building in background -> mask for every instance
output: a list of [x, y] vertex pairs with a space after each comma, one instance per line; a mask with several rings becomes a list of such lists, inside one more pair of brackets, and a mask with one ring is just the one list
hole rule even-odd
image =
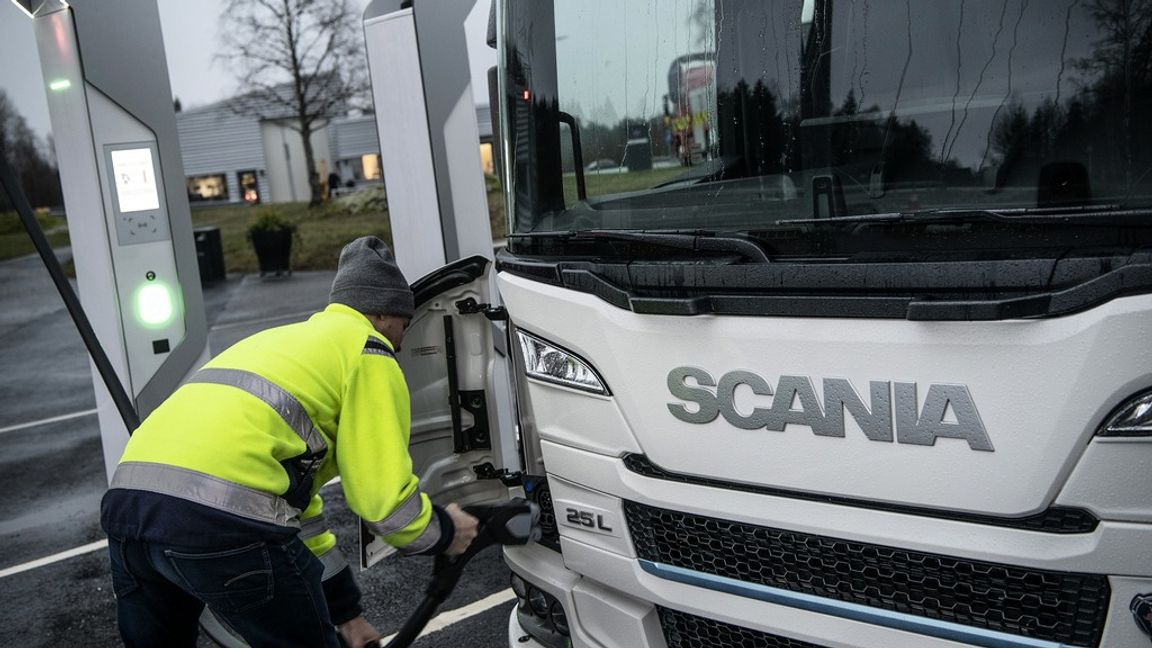
[[[271, 203], [305, 201], [310, 197], [301, 135], [288, 126], [289, 118], [263, 120], [237, 113], [230, 107], [231, 99], [180, 112], [176, 116], [189, 197], [192, 205], [249, 202]], [[381, 181], [380, 152], [374, 115], [354, 115], [334, 118], [313, 133], [312, 141], [317, 173], [325, 184], [331, 171], [339, 175], [343, 189]], [[476, 106], [484, 173], [493, 174], [492, 129], [489, 106]]]
[[259, 122], [251, 117], [237, 115], [222, 104], [218, 103], [177, 113], [177, 125], [189, 199], [193, 204], [206, 201], [227, 202], [242, 200], [245, 192], [241, 187], [246, 183], [254, 190], [253, 200], [258, 201], [269, 195], [263, 139]]
[[484, 174], [491, 176], [495, 174], [493, 151], [493, 130], [492, 126], [490, 106], [486, 105], [476, 105], [476, 111], [480, 140], [480, 145], [482, 166]]
[[[271, 110], [261, 111], [272, 118], [262, 118], [237, 113], [231, 99], [177, 113], [177, 122], [189, 198], [192, 203], [288, 202], [309, 200], [309, 190], [302, 136], [290, 127], [292, 116], [285, 112], [282, 116]], [[322, 179], [327, 177], [330, 161], [326, 124], [313, 131], [312, 143], [317, 169]]]
[[382, 178], [382, 171], [380, 165], [380, 149], [374, 116], [369, 115], [333, 119], [326, 130], [328, 138], [328, 149], [334, 162], [335, 173], [340, 177], [342, 187], [354, 186], [367, 182], [379, 182]]

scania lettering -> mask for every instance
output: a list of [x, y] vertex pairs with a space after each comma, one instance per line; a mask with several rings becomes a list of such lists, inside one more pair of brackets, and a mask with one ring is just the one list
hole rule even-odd
[[[875, 441], [892, 441], [893, 402], [891, 394], [894, 388], [897, 438], [898, 443], [932, 446], [940, 436], [966, 440], [973, 450], [994, 450], [966, 385], [933, 384], [929, 386], [923, 408], [918, 407], [916, 383], [870, 381], [871, 405], [867, 407], [850, 382], [844, 379], [824, 379], [823, 384], [824, 399], [822, 409], [810, 377], [782, 376], [774, 393], [765, 379], [754, 373], [743, 371], [728, 372], [717, 381], [703, 369], [679, 366], [668, 374], [668, 388], [673, 396], [695, 404], [692, 411], [683, 403], [668, 403], [668, 409], [675, 418], [688, 423], [709, 424], [721, 415], [729, 424], [742, 429], [761, 429], [784, 431], [787, 425], [807, 426], [818, 436], [845, 437], [845, 412], [849, 413], [868, 439]], [[753, 407], [748, 415], [741, 413], [736, 404], [736, 392], [741, 385], [757, 396], [773, 397], [770, 407]], [[694, 380], [698, 387], [688, 385], [689, 379]]]
[[[507, 351], [514, 386], [507, 428], [489, 413], [492, 449], [474, 466], [477, 482], [452, 481], [460, 489], [510, 483], [544, 508], [548, 534], [538, 543], [505, 549], [519, 601], [508, 622], [508, 646], [634, 648], [1132, 648], [1152, 645], [1147, 617], [1152, 598], [1152, 3], [1119, 0], [495, 0], [490, 39], [498, 61], [489, 76], [498, 169], [506, 205], [507, 245], [488, 259], [455, 262], [428, 284], [431, 318], [414, 346], [439, 352], [411, 358], [444, 388], [471, 380], [473, 336], [491, 332], [492, 352]], [[428, 240], [401, 233], [429, 222], [445, 224], [432, 238], [442, 263], [469, 256], [488, 234], [482, 191], [445, 153], [461, 141], [455, 107], [466, 75], [445, 70], [455, 56], [433, 28], [451, 3], [376, 0], [367, 30], [409, 21], [420, 69], [377, 81], [382, 61], [372, 60], [384, 163], [398, 251]], [[482, 387], [486, 407], [459, 411], [454, 439], [474, 457], [489, 439], [470, 427], [505, 401], [495, 386]], [[459, 360], [443, 364], [448, 317]], [[399, 47], [399, 32], [368, 47]], [[464, 281], [487, 288], [464, 296]]]

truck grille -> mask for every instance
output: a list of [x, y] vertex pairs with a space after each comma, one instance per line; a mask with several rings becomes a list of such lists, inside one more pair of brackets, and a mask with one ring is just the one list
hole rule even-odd
[[746, 524], [625, 502], [627, 522], [640, 559], [771, 587], [1010, 634], [1080, 646], [1097, 646], [1104, 626], [1110, 594], [1107, 578], [1100, 575], [1045, 571], [925, 553]]
[[710, 648], [823, 648], [818, 645], [749, 629], [734, 625], [658, 606], [659, 616], [668, 648], [698, 648], [706, 646]]

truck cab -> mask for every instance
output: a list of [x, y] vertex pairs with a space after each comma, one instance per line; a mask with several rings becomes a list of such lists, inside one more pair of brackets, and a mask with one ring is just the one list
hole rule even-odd
[[[474, 294], [445, 298], [426, 320], [435, 342], [410, 341], [404, 354], [445, 353], [445, 320], [476, 322], [477, 349], [503, 348], [511, 365], [512, 420], [495, 452], [472, 456], [470, 481], [513, 484], [544, 507], [549, 532], [539, 544], [505, 549], [519, 603], [509, 619], [509, 646], [907, 648], [974, 646], [1119, 648], [1149, 644], [1152, 605], [1152, 250], [1152, 67], [1141, 43], [1150, 35], [1147, 11], [1136, 4], [967, 0], [940, 6], [890, 0], [495, 1], [497, 160], [508, 210], [508, 244], [480, 271]], [[480, 414], [462, 393], [439, 418], [452, 424], [456, 451], [468, 452], [466, 424]], [[618, 160], [614, 173], [592, 173], [585, 161]]]

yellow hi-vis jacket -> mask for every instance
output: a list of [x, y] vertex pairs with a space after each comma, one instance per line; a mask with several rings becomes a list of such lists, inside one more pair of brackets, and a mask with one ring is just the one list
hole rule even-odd
[[[409, 392], [389, 341], [378, 333], [364, 315], [344, 305], [333, 304], [304, 322], [270, 329], [240, 341], [209, 362], [150, 415], [130, 439], [110, 487], [143, 490], [178, 497], [250, 519], [285, 526], [301, 526], [300, 537], [325, 564], [326, 576], [344, 566], [334, 537], [324, 524], [319, 488], [339, 474], [348, 505], [378, 535], [404, 553], [424, 552], [438, 543], [442, 530], [428, 497], [420, 492], [408, 450], [410, 418]], [[322, 456], [322, 461], [298, 462], [314, 474], [309, 488], [296, 488], [295, 507], [284, 498], [295, 484], [283, 461]]]

